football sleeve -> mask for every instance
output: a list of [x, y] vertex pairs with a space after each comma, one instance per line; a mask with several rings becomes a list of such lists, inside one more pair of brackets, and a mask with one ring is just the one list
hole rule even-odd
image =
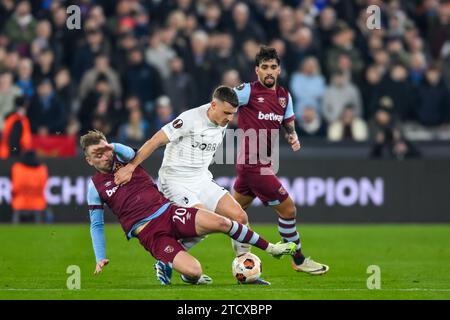
[[192, 123], [196, 120], [194, 119], [190, 119], [187, 113], [189, 110], [180, 114], [176, 119], [162, 127], [162, 129], [166, 135], [170, 142], [177, 140], [181, 137], [185, 136], [189, 134], [192, 127]]
[[118, 143], [113, 143], [114, 147], [114, 151], [117, 156], [119, 161], [125, 163], [129, 162], [135, 157], [136, 153], [132, 148], [122, 144]]
[[291, 96], [289, 92], [288, 103], [285, 112], [283, 122], [286, 123], [290, 122], [295, 119], [295, 115], [293, 109], [293, 101]]
[[232, 89], [236, 92], [239, 102], [239, 106], [243, 106], [248, 104], [250, 98], [251, 88], [250, 83], [242, 83], [242, 84]]
[[104, 213], [103, 204], [97, 191], [91, 179], [88, 185], [88, 192], [87, 197], [91, 224], [90, 225], [90, 230], [93, 248], [95, 254], [96, 262], [106, 258], [105, 246], [104, 229]]

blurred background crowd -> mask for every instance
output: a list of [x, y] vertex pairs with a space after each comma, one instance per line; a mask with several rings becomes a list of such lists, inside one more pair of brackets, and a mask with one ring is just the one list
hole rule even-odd
[[[353, 0], [119, 0], [89, 0], [67, 1], [46, 0], [24, 1], [0, 0], [0, 132], [16, 147], [0, 150], [0, 157], [6, 158], [17, 153], [29, 143], [40, 146], [41, 152], [48, 156], [65, 156], [73, 154], [79, 136], [92, 128], [102, 130], [110, 139], [138, 147], [155, 132], [183, 111], [207, 103], [214, 88], [220, 84], [232, 86], [255, 80], [254, 59], [261, 43], [276, 48], [281, 58], [282, 73], [279, 83], [289, 89], [293, 99], [298, 133], [302, 139], [309, 137], [329, 141], [372, 142], [371, 156], [376, 157], [395, 154], [415, 156], [421, 153], [414, 146], [415, 141], [450, 141], [450, 1], [446, 0]], [[373, 4], [381, 8], [381, 28], [373, 31], [367, 28], [367, 7]], [[81, 14], [81, 30], [67, 29], [67, 7], [73, 4], [79, 6]]]

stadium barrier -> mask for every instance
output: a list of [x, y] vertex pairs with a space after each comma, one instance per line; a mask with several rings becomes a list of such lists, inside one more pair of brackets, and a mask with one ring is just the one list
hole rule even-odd
[[[450, 165], [448, 160], [410, 160], [406, 161], [374, 160], [364, 160], [286, 159], [281, 161], [279, 175], [286, 190], [290, 193], [297, 205], [299, 222], [338, 223], [431, 222], [450, 222]], [[45, 161], [49, 169], [49, 179], [46, 193], [48, 204], [53, 212], [55, 222], [89, 222], [86, 201], [87, 183], [93, 172], [81, 157], [68, 159], [49, 159]], [[10, 170], [13, 161], [2, 161], [0, 165], [0, 222], [11, 222], [11, 193]], [[235, 171], [233, 165], [213, 165], [211, 169], [218, 184], [231, 190], [235, 177]], [[264, 207], [256, 200], [248, 211], [251, 222], [276, 222], [275, 213], [269, 208]], [[151, 175], [156, 178], [161, 162], [160, 158], [155, 157], [146, 161], [145, 166]], [[106, 221], [118, 221], [110, 212], [105, 218]]]

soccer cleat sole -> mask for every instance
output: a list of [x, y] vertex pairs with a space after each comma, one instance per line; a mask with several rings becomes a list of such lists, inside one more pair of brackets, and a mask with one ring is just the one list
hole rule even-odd
[[328, 272], [329, 270], [329, 266], [325, 265], [322, 264], [322, 268], [320, 269], [315, 270], [311, 271], [306, 271], [299, 269], [297, 265], [293, 262], [295, 261], [291, 261], [292, 268], [297, 272], [301, 272], [312, 275], [322, 275]]

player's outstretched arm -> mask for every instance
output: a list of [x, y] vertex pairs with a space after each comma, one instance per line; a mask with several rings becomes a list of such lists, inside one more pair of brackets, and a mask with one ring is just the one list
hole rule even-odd
[[152, 154], [155, 150], [164, 145], [170, 142], [166, 134], [163, 130], [160, 130], [148, 140], [143, 145], [138, 151], [135, 156], [133, 160], [129, 162], [126, 166], [118, 170], [115, 174], [115, 181], [116, 185], [120, 185], [128, 183], [131, 179], [133, 173], [136, 167], [139, 165]]
[[105, 247], [104, 228], [104, 211], [102, 202], [98, 193], [91, 179], [88, 185], [87, 197], [89, 209], [90, 219], [91, 223], [90, 228], [92, 243], [96, 260], [96, 265], [95, 269], [94, 274], [97, 274], [101, 272], [104, 266], [105, 266], [110, 262], [106, 257]]
[[301, 147], [301, 145], [296, 132], [295, 129], [295, 121], [293, 120], [291, 121], [283, 124], [283, 126], [286, 132], [285, 137], [288, 142], [291, 146], [291, 147], [294, 152], [299, 150]]
[[103, 214], [103, 209], [95, 209], [90, 211], [91, 226], [90, 228], [93, 247], [96, 259], [96, 265], [95, 269], [94, 274], [98, 274], [102, 271], [104, 266], [106, 266], [110, 261], [106, 259], [105, 246], [104, 229]]

